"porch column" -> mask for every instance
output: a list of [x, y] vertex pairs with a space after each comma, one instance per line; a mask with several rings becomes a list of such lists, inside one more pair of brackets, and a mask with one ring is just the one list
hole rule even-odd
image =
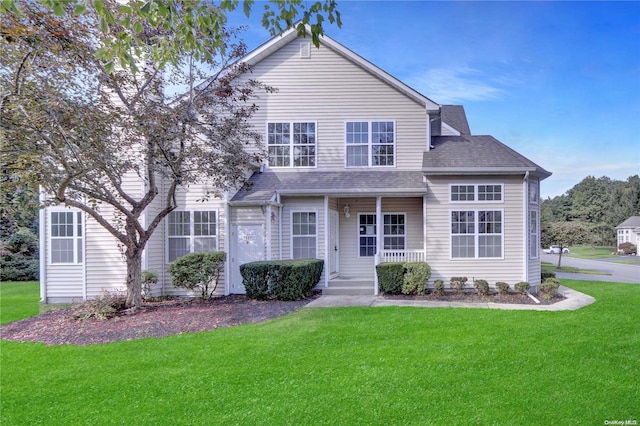
[[325, 288], [329, 286], [329, 277], [330, 273], [329, 268], [331, 252], [329, 241], [330, 226], [329, 209], [329, 197], [325, 195], [324, 198], [324, 248], [325, 246], [324, 253], [325, 251], [324, 260], [325, 264], [324, 269], [324, 284]]
[[427, 262], [427, 207], [427, 194], [423, 195], [423, 201], [422, 205], [423, 211], [423, 218], [422, 222], [423, 228], [423, 248], [424, 252], [423, 254], [424, 258], [423, 261]]
[[382, 208], [381, 199], [383, 198], [379, 195], [376, 199], [376, 255], [374, 259], [374, 295], [379, 295], [379, 285], [376, 271], [375, 266], [380, 263], [383, 247], [383, 221]]

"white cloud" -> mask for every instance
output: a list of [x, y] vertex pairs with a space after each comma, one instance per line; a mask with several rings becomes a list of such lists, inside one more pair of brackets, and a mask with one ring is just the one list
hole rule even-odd
[[456, 67], [454, 68], [437, 68], [431, 69], [422, 74], [411, 77], [407, 79], [408, 84], [435, 101], [442, 104], [453, 103], [461, 103], [467, 101], [478, 101], [496, 99], [502, 97], [505, 91], [496, 85], [490, 83], [491, 79], [478, 70], [466, 67]]

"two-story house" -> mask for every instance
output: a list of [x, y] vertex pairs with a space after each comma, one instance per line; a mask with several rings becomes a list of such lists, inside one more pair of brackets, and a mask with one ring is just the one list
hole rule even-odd
[[[322, 38], [319, 50], [312, 46], [309, 38], [298, 38], [293, 30], [264, 43], [243, 59], [252, 67], [251, 77], [278, 89], [256, 100], [260, 110], [252, 117], [255, 127], [262, 130], [269, 161], [252, 174], [249, 186], [204, 203], [198, 202], [203, 192], [194, 186], [179, 193], [179, 208], [166, 218], [166, 224], [156, 231], [145, 252], [143, 268], [157, 271], [161, 279], [155, 292], [183, 294], [171, 286], [167, 266], [177, 257], [196, 250], [225, 250], [228, 254], [224, 283], [218, 293], [244, 293], [239, 267], [244, 262], [267, 259], [318, 258], [325, 261], [325, 271], [318, 287], [328, 294], [376, 294], [375, 264], [385, 261], [426, 261], [432, 268], [431, 281], [458, 276], [495, 281], [540, 283], [539, 232], [539, 185], [550, 173], [492, 137], [472, 135], [462, 106], [440, 105], [328, 37]], [[42, 210], [41, 279], [43, 300], [50, 302], [95, 296], [105, 289], [123, 287], [126, 267], [114, 240], [101, 227], [77, 211], [56, 207]], [[60, 252], [62, 238], [65, 246], [71, 250]]]

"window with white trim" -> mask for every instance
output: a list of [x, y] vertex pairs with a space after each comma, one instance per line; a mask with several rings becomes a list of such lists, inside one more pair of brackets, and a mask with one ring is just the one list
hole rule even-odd
[[500, 210], [459, 210], [455, 211], [451, 211], [451, 258], [501, 258], [503, 255], [503, 212]]
[[292, 212], [292, 219], [291, 223], [292, 229], [292, 259], [317, 258], [317, 216], [316, 212]]
[[539, 200], [539, 182], [536, 180], [529, 180], [528, 185], [528, 193], [529, 203], [532, 204], [538, 204]]
[[535, 259], [539, 257], [539, 249], [540, 245], [539, 240], [539, 233], [538, 210], [529, 210], [529, 258]]
[[503, 184], [456, 184], [454, 185], [450, 185], [450, 202], [498, 202], [503, 202]]
[[213, 251], [217, 250], [217, 211], [173, 211], [167, 217], [167, 259], [169, 263], [180, 257], [190, 253]]
[[267, 142], [270, 167], [316, 167], [316, 122], [271, 122], [267, 124]]
[[[406, 213], [387, 213], [383, 215], [383, 250], [405, 250], [406, 246]], [[359, 257], [370, 257], [375, 255], [377, 248], [377, 222], [375, 214], [364, 213], [359, 215]]]
[[354, 121], [345, 123], [346, 163], [347, 167], [391, 166], [395, 165], [395, 121]]
[[52, 211], [50, 214], [50, 260], [52, 264], [59, 264], [63, 263], [70, 264], [78, 264], [83, 262], [83, 248], [82, 213], [73, 211]]
[[405, 219], [405, 214], [384, 214], [383, 236], [383, 249], [388, 250], [404, 250], [406, 246]]

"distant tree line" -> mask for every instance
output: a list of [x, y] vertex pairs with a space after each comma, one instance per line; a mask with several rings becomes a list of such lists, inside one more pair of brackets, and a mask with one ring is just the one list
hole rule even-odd
[[589, 243], [593, 245], [610, 246], [616, 246], [616, 231], [615, 227], [631, 216], [640, 215], [640, 178], [637, 174], [629, 177], [626, 181], [613, 180], [605, 176], [598, 178], [589, 176], [562, 195], [543, 200], [541, 206], [541, 242], [543, 247], [558, 243], [558, 233], [554, 231], [560, 223], [569, 223], [573, 225], [573, 232], [569, 233], [571, 241], [562, 241], [565, 245]]

